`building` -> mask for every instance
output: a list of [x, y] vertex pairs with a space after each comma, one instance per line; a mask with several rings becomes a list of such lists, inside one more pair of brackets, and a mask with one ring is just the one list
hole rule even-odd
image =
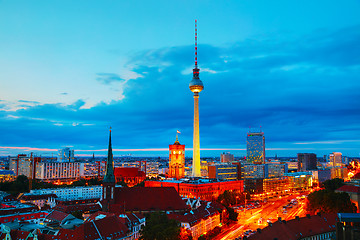
[[335, 239], [336, 233], [336, 227], [337, 217], [335, 213], [331, 213], [327, 214], [320, 214], [312, 216], [308, 215], [302, 218], [296, 217], [294, 219], [286, 221], [279, 218], [279, 220], [262, 229], [258, 229], [255, 234], [247, 238], [249, 240], [270, 240], [268, 239], [287, 240], [293, 239], [300, 240], [316, 240], [320, 239], [327, 240]]
[[347, 184], [342, 186], [336, 190], [334, 191], [338, 193], [342, 192], [346, 192], [350, 197], [351, 202], [353, 202], [356, 206], [359, 212], [360, 200], [360, 188], [359, 184], [350, 182], [347, 182]]
[[59, 198], [65, 200], [70, 200], [87, 199], [91, 199], [95, 198], [100, 199], [102, 196], [102, 186], [98, 185], [93, 185], [95, 186], [82, 186], [66, 188], [59, 188], [41, 189], [31, 190], [30, 193], [32, 195], [36, 195], [55, 194]]
[[18, 156], [14, 158], [15, 157], [10, 158], [9, 165], [9, 170], [13, 171], [15, 174], [15, 176], [24, 175], [28, 177], [29, 178], [33, 178], [35, 177], [36, 165], [37, 162], [41, 161], [41, 158], [37, 157], [33, 157], [32, 154], [29, 157], [25, 154], [18, 154]]
[[36, 173], [35, 175], [36, 179], [45, 180], [51, 180], [72, 179], [76, 179], [80, 177], [80, 169], [81, 163], [72, 161], [74, 162], [37, 162], [36, 165]]
[[65, 147], [67, 148], [60, 149], [59, 151], [57, 160], [60, 162], [61, 162], [70, 161], [68, 162], [74, 161], [74, 150], [69, 149], [71, 148]]
[[213, 179], [226, 180], [237, 180], [238, 178], [238, 166], [230, 163], [225, 164], [223, 163], [221, 164], [213, 164], [208, 166], [208, 177]]
[[265, 163], [265, 137], [263, 132], [248, 132], [247, 135], [247, 161], [251, 163], [257, 164], [261, 164]]
[[329, 155], [330, 160], [330, 164], [334, 167], [342, 167], [342, 153], [340, 152], [333, 152], [333, 153]]
[[230, 163], [234, 161], [234, 155], [228, 152], [227, 153], [223, 152], [225, 153], [221, 153], [220, 157], [220, 161], [223, 163]]
[[267, 169], [267, 174], [268, 178], [275, 178], [279, 177], [284, 176], [284, 174], [288, 172], [288, 165], [286, 164], [268, 163], [267, 162], [267, 167], [264, 169]]
[[315, 170], [317, 169], [317, 159], [316, 154], [312, 153], [299, 153], [297, 154], [298, 164], [298, 171], [302, 171]]
[[192, 176], [195, 177], [201, 177], [200, 156], [200, 146], [199, 123], [199, 94], [204, 88], [204, 86], [202, 82], [199, 78], [199, 73], [200, 69], [198, 69], [197, 60], [197, 22], [195, 19], [195, 67], [193, 70], [193, 78], [189, 85], [190, 90], [194, 93], [193, 98], [194, 96], [194, 110], [193, 143], [193, 155]]
[[29, 203], [37, 206], [41, 209], [43, 207], [47, 204], [49, 199], [53, 199], [57, 198], [57, 195], [53, 194], [52, 194], [34, 195], [26, 193], [25, 194], [20, 196], [18, 199], [21, 203]]
[[286, 173], [285, 175], [289, 180], [289, 189], [298, 189], [300, 190], [307, 189], [313, 186], [313, 183], [312, 172], [295, 172], [293, 173]]
[[282, 177], [271, 178], [267, 178], [263, 179], [263, 192], [267, 194], [281, 194], [286, 193], [286, 191], [290, 190], [290, 185], [289, 178], [287, 177], [282, 176]]
[[201, 235], [205, 234], [210, 231], [216, 227], [221, 225], [220, 216], [221, 215], [215, 206], [213, 206], [213, 202], [207, 202], [195, 200], [197, 204], [195, 208], [185, 213], [172, 213], [167, 215], [169, 219], [173, 219], [178, 221], [181, 223], [181, 227], [185, 229], [190, 230], [192, 235], [193, 239], [198, 239]]
[[12, 181], [15, 180], [16, 177], [14, 172], [11, 170], [0, 170], [0, 182]]
[[338, 217], [339, 221], [337, 222], [336, 229], [336, 239], [339, 240], [355, 240], [360, 239], [360, 213], [338, 213]]
[[237, 193], [242, 193], [244, 189], [244, 184], [242, 180], [228, 181], [222, 181], [215, 179], [192, 179], [172, 180], [166, 179], [168, 180], [155, 181], [151, 180], [145, 181], [145, 187], [174, 187], [178, 193], [181, 197], [192, 198], [199, 198], [205, 201], [211, 201], [217, 199], [219, 195], [223, 193], [226, 190], [233, 191]]
[[157, 178], [159, 174], [159, 166], [160, 166], [159, 162], [147, 162], [146, 165], [146, 177], [153, 178]]
[[170, 145], [169, 146], [169, 168], [168, 177], [171, 178], [179, 179], [184, 177], [185, 175], [185, 145], [181, 145], [178, 140], [178, 135], [176, 135], [176, 140], [174, 144]]
[[116, 182], [122, 182], [126, 183], [128, 187], [131, 187], [136, 185], [142, 182], [146, 179], [146, 176], [144, 172], [139, 170], [139, 168], [135, 167], [115, 167], [114, 172]]
[[258, 164], [244, 163], [246, 164], [241, 164], [241, 179], [250, 179], [267, 178], [268, 176], [268, 168], [267, 170], [268, 165], [264, 164]]
[[96, 161], [94, 162], [81, 162], [80, 165], [80, 173], [79, 171], [80, 177], [97, 177], [104, 176], [105, 174], [106, 161]]

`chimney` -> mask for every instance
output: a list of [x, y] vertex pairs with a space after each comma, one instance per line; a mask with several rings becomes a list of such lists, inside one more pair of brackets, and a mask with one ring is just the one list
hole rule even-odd
[[281, 222], [282, 221], [281, 217], [278, 217], [278, 221]]
[[299, 219], [300, 221], [299, 216], [295, 216], [295, 219], [299, 221]]
[[310, 219], [310, 217], [311, 219], [310, 214], [306, 214], [306, 217]]

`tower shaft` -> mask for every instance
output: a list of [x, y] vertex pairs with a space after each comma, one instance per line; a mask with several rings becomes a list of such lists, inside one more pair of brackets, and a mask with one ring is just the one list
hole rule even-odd
[[193, 155], [192, 172], [192, 176], [195, 177], [201, 177], [200, 155], [200, 143], [199, 124], [199, 93], [195, 92], [194, 93], [194, 114], [193, 143]]

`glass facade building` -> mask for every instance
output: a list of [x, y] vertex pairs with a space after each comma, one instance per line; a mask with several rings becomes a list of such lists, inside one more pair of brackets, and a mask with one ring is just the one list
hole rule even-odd
[[260, 164], [265, 163], [265, 137], [263, 132], [249, 132], [247, 135], [247, 161], [251, 163]]

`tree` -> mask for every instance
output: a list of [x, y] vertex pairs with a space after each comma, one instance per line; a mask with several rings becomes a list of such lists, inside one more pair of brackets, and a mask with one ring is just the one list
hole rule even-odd
[[166, 213], [160, 212], [155, 212], [147, 216], [146, 221], [146, 225], [140, 231], [141, 235], [140, 239], [143, 240], [179, 240], [180, 232], [180, 223], [177, 221], [172, 219], [168, 219]]
[[336, 213], [340, 212], [347, 213], [355, 213], [357, 209], [354, 203], [350, 202], [350, 196], [346, 193], [343, 192], [339, 193], [332, 191], [326, 190], [320, 190], [309, 194], [307, 198], [307, 211], [314, 213], [318, 212], [329, 213]]
[[344, 185], [344, 180], [339, 178], [334, 178], [336, 179], [327, 180], [323, 182], [323, 185], [325, 189], [330, 191], [334, 191]]

